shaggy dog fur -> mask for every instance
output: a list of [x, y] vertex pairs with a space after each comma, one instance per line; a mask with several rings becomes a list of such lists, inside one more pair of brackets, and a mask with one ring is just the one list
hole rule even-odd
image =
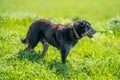
[[82, 20], [75, 22], [72, 24], [62, 25], [64, 24], [57, 24], [51, 21], [43, 19], [41, 19], [36, 21], [31, 24], [27, 33], [27, 35], [25, 39], [21, 39], [22, 43], [26, 44], [27, 42], [28, 46], [25, 50], [29, 50], [34, 48], [38, 43], [40, 41], [43, 45], [43, 49], [42, 53], [43, 57], [45, 57], [47, 49], [48, 49], [49, 45], [49, 44], [55, 47], [59, 50], [60, 50], [61, 54], [61, 59], [63, 64], [64, 63], [66, 62], [66, 58], [70, 50], [78, 41], [79, 40], [86, 35], [91, 38], [94, 36], [92, 35], [96, 33], [96, 31], [92, 28], [90, 23], [84, 20]]

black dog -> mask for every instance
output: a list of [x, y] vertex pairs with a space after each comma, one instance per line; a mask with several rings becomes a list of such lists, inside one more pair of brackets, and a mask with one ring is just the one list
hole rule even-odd
[[70, 50], [78, 41], [80, 39], [86, 35], [91, 38], [94, 36], [92, 35], [96, 33], [96, 31], [92, 28], [90, 23], [84, 20], [78, 21], [72, 24], [63, 25], [61, 24], [57, 24], [48, 20], [43, 19], [39, 19], [41, 20], [38, 20], [31, 24], [27, 33], [27, 35], [25, 39], [21, 39], [22, 43], [28, 43], [28, 47], [24, 50], [29, 50], [34, 48], [38, 43], [39, 41], [42, 42], [43, 46], [43, 50], [42, 53], [43, 57], [45, 57], [47, 49], [48, 49], [49, 45], [50, 44], [55, 47], [61, 51], [61, 58], [63, 63], [67, 62], [66, 61], [66, 58]]

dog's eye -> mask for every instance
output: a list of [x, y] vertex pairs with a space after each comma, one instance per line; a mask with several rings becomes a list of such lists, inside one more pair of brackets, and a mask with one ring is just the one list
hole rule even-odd
[[85, 26], [86, 24], [86, 22], [84, 20], [80, 22], [81, 27], [82, 26]]
[[82, 26], [84, 26], [84, 24], [82, 23], [79, 24]]

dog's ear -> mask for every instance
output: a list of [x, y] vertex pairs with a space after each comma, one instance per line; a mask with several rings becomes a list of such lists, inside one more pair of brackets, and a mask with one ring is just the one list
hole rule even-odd
[[86, 25], [86, 21], [84, 20], [80, 20], [82, 21], [78, 21], [74, 23], [74, 26], [79, 26], [84, 27]]
[[85, 20], [81, 20], [79, 23], [79, 25], [84, 26], [86, 25], [86, 21]]

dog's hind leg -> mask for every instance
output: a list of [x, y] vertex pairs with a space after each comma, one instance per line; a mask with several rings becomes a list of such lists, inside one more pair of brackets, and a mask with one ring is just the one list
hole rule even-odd
[[28, 50], [34, 49], [34, 47], [38, 44], [39, 40], [39, 36], [38, 38], [39, 35], [34, 35], [28, 38], [28, 47], [24, 50], [26, 51], [30, 51]]
[[24, 50], [27, 51], [34, 49], [34, 48], [37, 44], [37, 43], [33, 45], [29, 44], [28, 43], [28, 47]]
[[45, 42], [43, 43], [41, 44], [43, 44], [43, 48], [42, 55], [44, 57], [46, 57], [46, 51], [48, 50], [49, 44]]

